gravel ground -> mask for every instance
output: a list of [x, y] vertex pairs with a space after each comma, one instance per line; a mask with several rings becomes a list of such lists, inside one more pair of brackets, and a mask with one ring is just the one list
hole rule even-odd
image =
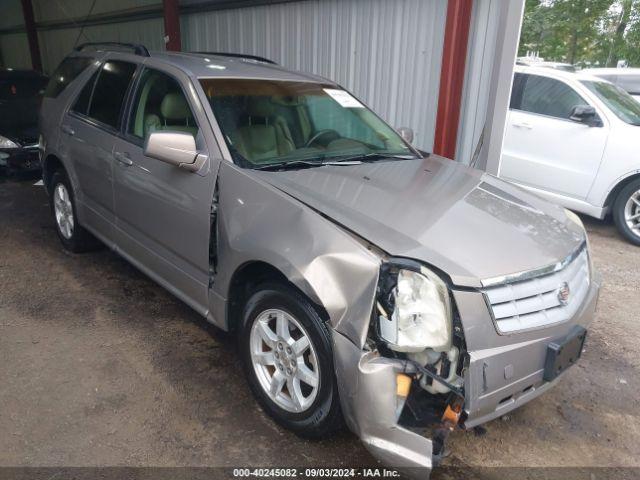
[[[240, 369], [233, 339], [206, 323], [197, 314], [108, 250], [82, 255], [66, 254], [56, 237], [44, 189], [25, 179], [0, 182], [0, 466], [359, 466], [377, 465], [352, 434], [345, 432], [322, 442], [304, 441], [275, 425], [254, 403]], [[455, 431], [449, 445], [451, 453], [444, 463], [462, 470], [442, 469], [432, 478], [503, 478], [510, 469], [481, 469], [485, 467], [640, 467], [640, 318], [640, 249], [624, 242], [611, 224], [586, 219], [596, 266], [605, 280], [596, 317], [581, 361], [557, 388], [509, 415], [486, 425], [486, 435]], [[637, 470], [625, 470], [615, 478], [631, 478]]]

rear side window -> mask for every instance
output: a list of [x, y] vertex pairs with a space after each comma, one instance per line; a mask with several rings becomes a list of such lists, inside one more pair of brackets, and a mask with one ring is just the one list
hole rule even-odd
[[[516, 103], [512, 108], [523, 111], [563, 119], [569, 119], [572, 111], [575, 106], [588, 104], [575, 90], [566, 84], [558, 80], [537, 75], [524, 74], [524, 84], [517, 87], [521, 89], [521, 97], [518, 99], [512, 95], [512, 103]], [[516, 101], [519, 100], [519, 105], [517, 105]]]
[[50, 78], [44, 93], [45, 97], [55, 98], [76, 78], [92, 63], [93, 59], [86, 57], [71, 57], [63, 60]]
[[71, 109], [73, 111], [85, 115], [88, 113], [89, 103], [90, 103], [93, 90], [99, 72], [95, 72], [90, 79], [85, 85], [81, 91]]
[[125, 98], [134, 73], [136, 69], [136, 65], [132, 63], [120, 61], [107, 61], [100, 71], [99, 75], [92, 94], [88, 112], [88, 116], [102, 123], [117, 129], [120, 115]]

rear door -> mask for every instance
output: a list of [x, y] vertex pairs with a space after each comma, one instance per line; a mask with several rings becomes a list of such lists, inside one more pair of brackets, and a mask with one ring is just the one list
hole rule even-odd
[[573, 87], [560, 80], [540, 75], [516, 73], [504, 141], [500, 173], [501, 177], [523, 185], [578, 199], [585, 199], [593, 182], [603, 155], [609, 128], [605, 118], [600, 115], [604, 123], [603, 127], [591, 127], [569, 119], [571, 111], [576, 105], [590, 105]]
[[113, 154], [114, 142], [121, 124], [122, 111], [137, 65], [131, 62], [116, 60], [108, 60], [93, 75], [79, 93], [71, 107], [64, 117], [61, 127], [61, 145], [65, 145], [66, 153], [72, 164], [72, 171], [75, 176], [75, 190], [80, 217], [84, 224], [110, 240], [112, 236], [112, 227], [115, 222], [113, 191]]
[[200, 127], [207, 122], [187, 76], [181, 71], [166, 66], [155, 68], [144, 68], [140, 75], [129, 109], [128, 118], [122, 137], [116, 140], [114, 153], [116, 160], [114, 165], [117, 244], [122, 253], [175, 294], [202, 313], [208, 308], [209, 256], [209, 244], [211, 209], [215, 176], [211, 171], [208, 160], [198, 172], [193, 173], [144, 155], [144, 142], [152, 131], [177, 131], [193, 135], [200, 153], [208, 156], [215, 146], [208, 146]]

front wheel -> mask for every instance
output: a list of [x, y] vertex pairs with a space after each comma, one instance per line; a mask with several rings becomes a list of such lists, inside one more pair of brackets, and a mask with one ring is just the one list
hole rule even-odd
[[616, 226], [623, 236], [632, 243], [640, 246], [640, 179], [636, 179], [624, 187], [619, 193], [616, 199], [613, 209], [613, 215]]
[[263, 286], [251, 296], [244, 309], [243, 326], [240, 332], [239, 343], [244, 367], [251, 389], [265, 411], [280, 424], [302, 436], [314, 438], [324, 437], [340, 427], [342, 420], [334, 371], [330, 335], [328, 329], [312, 304], [293, 288], [277, 284]]

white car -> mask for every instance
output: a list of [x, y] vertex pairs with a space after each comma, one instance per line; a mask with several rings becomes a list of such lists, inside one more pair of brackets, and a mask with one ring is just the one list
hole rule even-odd
[[592, 69], [583, 70], [583, 72], [609, 81], [619, 86], [633, 97], [640, 102], [640, 68], [596, 68]]
[[620, 232], [632, 243], [640, 246], [640, 104], [621, 88], [598, 77], [549, 69], [516, 66], [510, 108], [508, 115], [499, 176], [513, 182], [565, 207], [601, 219], [611, 213]]

